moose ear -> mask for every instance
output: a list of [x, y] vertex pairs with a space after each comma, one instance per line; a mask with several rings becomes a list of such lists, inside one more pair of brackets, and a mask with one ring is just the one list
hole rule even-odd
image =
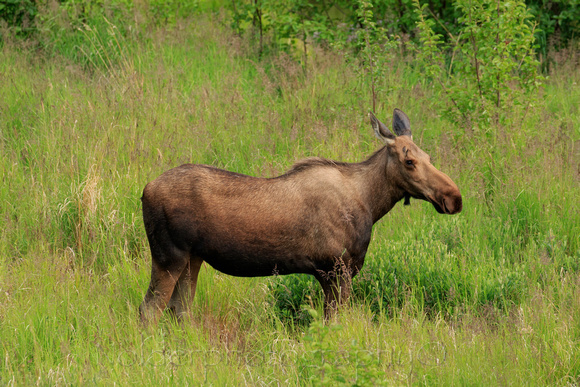
[[370, 121], [373, 128], [376, 136], [382, 141], [387, 144], [393, 144], [396, 137], [389, 130], [386, 125], [379, 121], [373, 113], [369, 112]]
[[395, 108], [393, 116], [393, 129], [396, 135], [399, 136], [405, 135], [412, 138], [412, 135], [410, 125], [410, 121], [408, 117], [404, 112], [397, 108]]

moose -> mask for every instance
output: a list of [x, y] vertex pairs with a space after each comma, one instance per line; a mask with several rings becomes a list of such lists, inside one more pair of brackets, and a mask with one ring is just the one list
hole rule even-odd
[[440, 214], [456, 214], [462, 210], [462, 197], [455, 183], [431, 164], [430, 157], [413, 142], [409, 119], [403, 111], [395, 108], [392, 125], [394, 134], [370, 112], [371, 127], [384, 146], [364, 161], [357, 163], [337, 162], [317, 157], [300, 160], [285, 173], [275, 178], [257, 178], [204, 165], [187, 164], [168, 170], [144, 188], [142, 199], [143, 218], [152, 257], [151, 281], [140, 308], [140, 316], [144, 323], [155, 322], [167, 307], [180, 319], [187, 314], [195, 294], [198, 274], [204, 261], [220, 272], [234, 276], [247, 277], [305, 273], [313, 275], [319, 282], [324, 292], [324, 313], [328, 319], [349, 296], [352, 278], [361, 270], [370, 240], [373, 225], [402, 200], [408, 205], [411, 198], [429, 201]]

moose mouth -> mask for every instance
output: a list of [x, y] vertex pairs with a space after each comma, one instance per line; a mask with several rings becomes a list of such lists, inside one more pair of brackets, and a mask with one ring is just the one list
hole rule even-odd
[[445, 205], [445, 201], [443, 199], [443, 208], [438, 204], [434, 201], [430, 201], [430, 202], [439, 214], [450, 214], [450, 212], [446, 209]]
[[[448, 214], [450, 215], [459, 213], [462, 209], [462, 200], [461, 196], [457, 196], [445, 197], [445, 196], [438, 201], [430, 199], [428, 200], [434, 207], [438, 213], [443, 214]], [[448, 207], [449, 204], [452, 207]]]
[[427, 197], [423, 198], [420, 198], [427, 201], [431, 203], [435, 209], [439, 214], [453, 214], [453, 212], [447, 208], [446, 204], [445, 203], [445, 198], [442, 198], [442, 199], [438, 201], [431, 197]]
[[407, 193], [404, 197], [405, 201], [405, 205], [409, 205], [409, 198], [411, 197], [415, 199], [425, 200], [432, 204], [436, 211], [440, 214], [447, 214], [451, 215], [461, 211], [461, 201], [459, 197], [459, 203], [458, 210], [451, 209], [447, 207], [446, 200], [444, 196], [441, 200], [436, 200], [431, 197], [420, 196]]

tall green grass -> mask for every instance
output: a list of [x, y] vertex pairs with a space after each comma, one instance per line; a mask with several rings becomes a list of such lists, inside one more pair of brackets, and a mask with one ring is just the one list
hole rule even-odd
[[539, 103], [508, 127], [470, 130], [448, 124], [430, 107], [437, 94], [414, 81], [419, 77], [404, 58], [390, 65], [378, 114], [387, 120], [395, 106], [410, 115], [416, 142], [433, 156], [435, 165], [455, 179], [464, 196], [464, 212], [454, 217], [439, 216], [428, 203], [413, 200], [410, 207], [397, 206], [375, 226], [364, 269], [355, 280], [352, 300], [334, 321], [324, 324], [316, 314], [320, 307], [318, 284], [303, 276], [246, 279], [225, 276], [204, 265], [190, 321], [179, 324], [166, 315], [157, 326], [145, 328], [138, 323], [137, 309], [149, 281], [150, 257], [140, 214], [141, 188], [165, 170], [186, 162], [205, 163], [252, 175], [274, 176], [289, 168], [294, 161], [311, 155], [347, 161], [361, 161], [378, 147], [365, 114], [369, 108], [359, 81], [339, 55], [315, 48], [307, 78], [299, 65], [283, 53], [260, 59], [248, 54], [248, 42], [233, 35], [215, 16], [201, 15], [193, 20], [177, 20], [170, 28], [152, 27], [127, 33], [109, 19], [69, 33], [77, 38], [53, 42], [55, 49], [39, 53], [16, 42], [5, 42], [0, 53], [0, 220], [0, 383], [16, 385], [63, 384], [315, 384], [513, 384], [564, 385], [580, 383], [580, 222], [577, 143], [580, 138], [580, 78], [577, 67], [564, 65], [548, 79]]

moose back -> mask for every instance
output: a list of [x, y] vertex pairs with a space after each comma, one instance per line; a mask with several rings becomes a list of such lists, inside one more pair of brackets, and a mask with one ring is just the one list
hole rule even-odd
[[187, 164], [167, 171], [146, 186], [142, 198], [144, 223], [152, 255], [151, 281], [140, 309], [141, 319], [145, 322], [154, 322], [167, 307], [180, 317], [186, 314], [195, 294], [198, 273], [203, 262], [226, 274], [245, 277], [306, 273], [315, 276], [320, 283], [325, 294], [324, 309], [327, 317], [349, 296], [352, 278], [361, 270], [370, 240], [373, 224], [381, 218], [398, 202], [404, 199], [407, 205], [410, 197], [428, 201], [441, 214], [455, 214], [462, 210], [462, 197], [455, 183], [431, 164], [429, 156], [412, 141], [409, 118], [401, 110], [395, 109], [393, 117], [393, 133], [370, 112], [371, 124], [377, 136], [385, 145], [361, 163], [342, 163], [319, 158], [310, 158], [297, 162], [286, 174], [273, 178], [256, 178], [203, 165]]

